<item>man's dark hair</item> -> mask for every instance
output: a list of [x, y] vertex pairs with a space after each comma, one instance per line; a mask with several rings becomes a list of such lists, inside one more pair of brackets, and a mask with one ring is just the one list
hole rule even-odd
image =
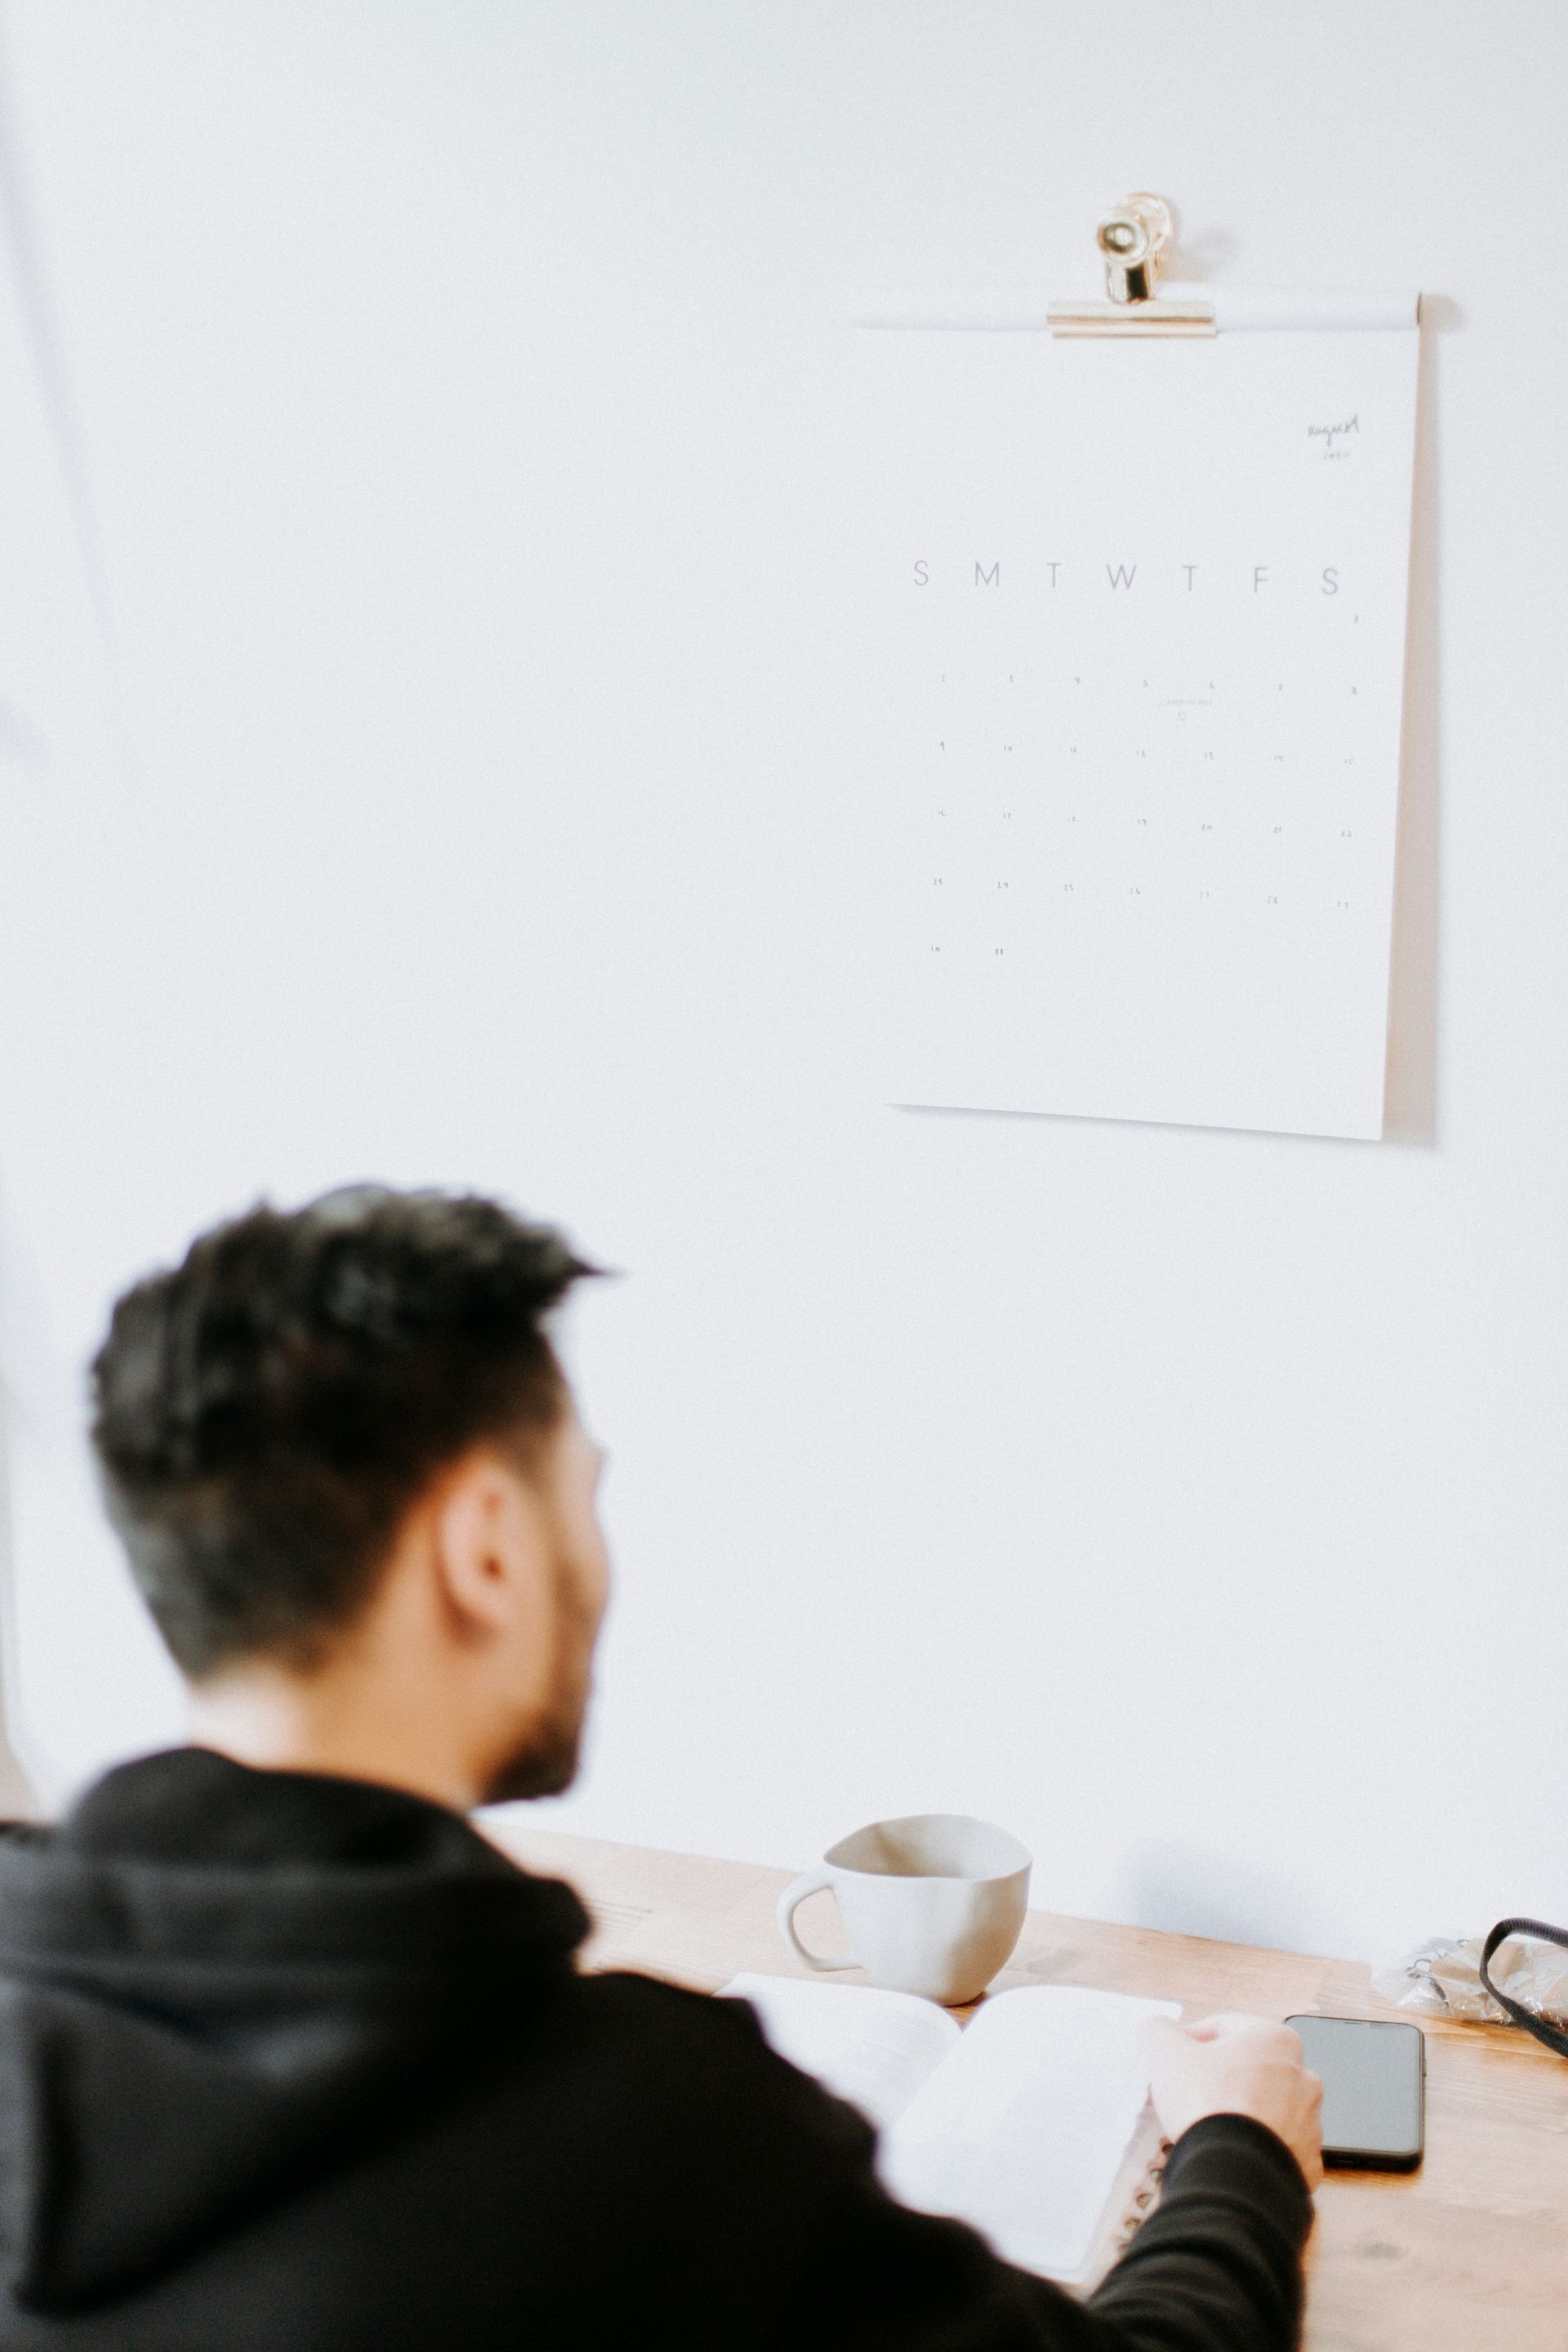
[[401, 1520], [439, 1469], [481, 1441], [500, 1444], [521, 1459], [560, 1423], [567, 1395], [545, 1319], [577, 1278], [595, 1272], [557, 1234], [485, 1199], [365, 1186], [334, 1192], [290, 1213], [263, 1204], [197, 1238], [181, 1265], [142, 1280], [120, 1298], [92, 1371], [94, 1441], [109, 1509], [140, 1589], [178, 1665], [195, 1680], [243, 1654], [272, 1654], [307, 1665], [367, 1601]]

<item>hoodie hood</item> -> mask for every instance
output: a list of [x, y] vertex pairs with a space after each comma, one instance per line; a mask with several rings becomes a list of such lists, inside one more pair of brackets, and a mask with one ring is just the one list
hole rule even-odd
[[12, 1829], [0, 1838], [0, 2270], [18, 2303], [42, 2313], [85, 2308], [146, 2283], [214, 2242], [270, 2199], [292, 2192], [454, 2082], [499, 2026], [570, 1975], [588, 1919], [570, 1888], [520, 1872], [455, 1813], [395, 1790], [324, 1776], [255, 1771], [206, 1750], [185, 1748], [124, 1766], [96, 1785], [58, 1830]]

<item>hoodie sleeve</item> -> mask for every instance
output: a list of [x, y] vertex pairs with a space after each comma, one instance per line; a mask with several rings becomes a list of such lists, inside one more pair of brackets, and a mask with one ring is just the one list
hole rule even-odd
[[[1215, 2347], [1228, 2352], [1287, 2352], [1299, 2342], [1303, 2296], [1300, 2257], [1314, 2217], [1311, 2200], [1299, 2166], [1282, 2141], [1263, 2125], [1240, 2116], [1219, 2116], [1194, 2125], [1176, 2145], [1168, 2161], [1161, 2203], [1090, 2302], [1089, 2312], [1103, 2335], [1087, 2340], [1108, 2347]], [[1184, 2314], [1184, 2327], [1173, 2326], [1173, 2311]]]
[[[716, 2293], [714, 2339], [769, 2346], [811, 2340], [826, 2329], [846, 2352], [1292, 2352], [1299, 2340], [1302, 2298], [1300, 2258], [1313, 2212], [1301, 2174], [1283, 2143], [1263, 2126], [1237, 2116], [1211, 2117], [1189, 2130], [1169, 2158], [1161, 2205], [1089, 2303], [998, 2259], [973, 2229], [898, 2205], [880, 2186], [874, 2170], [875, 2137], [864, 2117], [773, 2053], [743, 2003], [708, 2001], [706, 2019], [682, 2018], [684, 2031], [660, 2037], [669, 2064], [661, 2096], [667, 2127], [673, 2100], [684, 2110], [679, 2129], [664, 2143], [689, 2152], [693, 2164], [676, 2201], [702, 2214], [705, 2277]], [[675, 2266], [689, 2275], [689, 2260], [669, 2248]]]
[[875, 2182], [847, 2184], [846, 2211], [835, 2221], [845, 2231], [832, 2259], [842, 2303], [861, 2312], [862, 2331], [841, 2339], [895, 2352], [1293, 2352], [1300, 2341], [1302, 2303], [1301, 2252], [1313, 2217], [1310, 2200], [1294, 2158], [1274, 2134], [1247, 2118], [1226, 2116], [1195, 2126], [1172, 2152], [1162, 2204], [1087, 2305], [1067, 2291], [998, 2260], [973, 2231], [896, 2206]]

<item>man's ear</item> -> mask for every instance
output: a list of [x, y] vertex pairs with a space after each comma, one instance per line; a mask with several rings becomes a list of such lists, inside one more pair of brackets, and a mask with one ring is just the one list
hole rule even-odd
[[433, 1503], [432, 1551], [440, 1600], [459, 1638], [479, 1643], [541, 1626], [547, 1615], [552, 1564], [550, 1529], [539, 1499], [522, 1474], [489, 1449], [478, 1449], [449, 1473]]

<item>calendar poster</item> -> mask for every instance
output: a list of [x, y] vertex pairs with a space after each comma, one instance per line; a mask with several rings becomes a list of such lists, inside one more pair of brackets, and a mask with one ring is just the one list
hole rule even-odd
[[880, 910], [889, 1101], [1378, 1139], [1383, 1121], [1415, 415], [1417, 331], [1411, 328], [1231, 332], [1199, 341], [1056, 341], [1042, 331], [862, 331], [854, 338], [864, 409], [864, 572], [853, 634], [867, 698], [864, 770]]

